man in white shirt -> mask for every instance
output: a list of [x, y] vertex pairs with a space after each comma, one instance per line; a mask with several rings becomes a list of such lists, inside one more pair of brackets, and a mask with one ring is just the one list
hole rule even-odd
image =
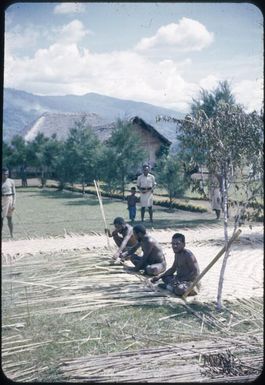
[[2, 186], [1, 213], [2, 221], [1, 225], [3, 228], [3, 221], [5, 217], [7, 217], [8, 225], [10, 233], [11, 238], [13, 238], [13, 230], [12, 215], [15, 208], [16, 195], [15, 184], [13, 180], [9, 178], [8, 179], [9, 172], [7, 168], [2, 168]]
[[149, 165], [145, 164], [143, 166], [143, 172], [137, 179], [137, 186], [140, 192], [141, 215], [141, 220], [143, 223], [144, 219], [145, 211], [146, 207], [147, 207], [149, 211], [150, 221], [152, 224], [153, 220], [153, 208], [152, 210], [153, 202], [153, 192], [156, 185], [155, 178], [149, 171], [150, 169]]

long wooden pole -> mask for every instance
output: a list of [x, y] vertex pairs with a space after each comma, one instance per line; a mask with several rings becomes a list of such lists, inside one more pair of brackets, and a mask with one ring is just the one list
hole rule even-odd
[[[188, 295], [197, 284], [202, 278], [210, 269], [224, 253], [226, 251], [226, 247], [224, 246], [218, 253], [215, 257], [201, 273], [195, 280], [192, 284], [182, 296], [182, 300], [183, 298], [185, 300]], [[231, 238], [228, 242], [227, 247], [227, 249], [229, 249], [231, 245], [240, 234], [242, 231], [239, 229]]]
[[[94, 183], [97, 194], [98, 199], [100, 207], [101, 212], [105, 227], [105, 229], [109, 229], [108, 228], [105, 215], [102, 201], [101, 196], [99, 192], [98, 186], [96, 181], [94, 179]], [[109, 238], [107, 234], [106, 233], [107, 238], [107, 242], [109, 249], [110, 247]]]

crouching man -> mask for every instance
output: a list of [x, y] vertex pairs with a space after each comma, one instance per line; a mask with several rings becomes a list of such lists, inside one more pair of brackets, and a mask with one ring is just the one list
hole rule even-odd
[[[147, 235], [146, 228], [141, 224], [133, 226], [133, 232], [138, 242], [132, 249], [121, 254], [121, 260], [129, 260], [133, 263], [135, 267], [130, 270], [134, 271], [138, 271], [143, 270], [146, 275], [152, 276], [156, 276], [160, 274], [166, 270], [166, 262], [163, 251], [161, 247], [157, 241], [148, 234]], [[140, 248], [144, 251], [142, 257], [134, 253]]]
[[125, 220], [121, 217], [116, 217], [113, 223], [115, 227], [115, 229], [111, 234], [109, 230], [110, 229], [105, 229], [105, 233], [110, 237], [113, 237], [114, 242], [115, 242], [118, 247], [118, 249], [115, 253], [112, 258], [114, 261], [118, 261], [123, 251], [127, 251], [131, 248], [137, 244], [137, 240], [134, 235], [132, 226], [131, 226], [125, 222]]
[[[172, 238], [172, 249], [175, 254], [175, 258], [172, 267], [162, 274], [156, 277], [152, 278], [151, 282], [154, 283], [161, 279], [164, 283], [157, 285], [160, 287], [171, 291], [178, 296], [182, 296], [200, 274], [198, 263], [195, 257], [191, 251], [185, 248], [185, 236], [179, 233], [175, 233]], [[189, 295], [197, 295], [199, 291], [199, 283], [190, 293]]]

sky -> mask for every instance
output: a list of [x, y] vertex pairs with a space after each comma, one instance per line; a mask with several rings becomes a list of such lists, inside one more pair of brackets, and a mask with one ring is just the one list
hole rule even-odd
[[40, 95], [82, 95], [91, 92], [118, 98], [144, 102], [186, 113], [190, 111], [191, 98], [198, 98], [201, 88], [210, 91], [215, 89], [220, 81], [227, 80], [238, 103], [242, 104], [247, 112], [261, 109], [263, 105], [263, 15], [259, 8], [251, 3], [220, 3], [150, 2], [107, 2], [53, 3], [37, 2], [32, 3], [18, 2], [11, 5], [5, 11], [4, 86]]

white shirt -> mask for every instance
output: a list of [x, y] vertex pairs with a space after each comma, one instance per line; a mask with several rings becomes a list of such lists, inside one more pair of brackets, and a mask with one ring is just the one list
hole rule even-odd
[[148, 173], [146, 177], [144, 174], [139, 175], [137, 179], [137, 186], [141, 188], [151, 188], [153, 189], [156, 185], [155, 178], [153, 174]]
[[15, 184], [13, 180], [9, 178], [8, 178], [4, 181], [6, 182], [2, 182], [2, 195], [15, 195], [16, 193], [15, 188]]

